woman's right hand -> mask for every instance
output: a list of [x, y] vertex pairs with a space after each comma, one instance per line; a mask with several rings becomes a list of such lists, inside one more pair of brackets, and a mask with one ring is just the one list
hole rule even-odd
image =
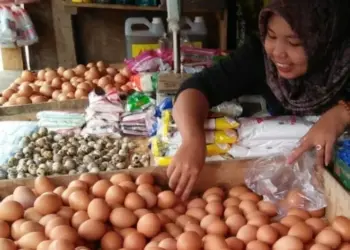
[[205, 140], [198, 138], [185, 142], [183, 142], [173, 158], [172, 161], [167, 170], [167, 174], [169, 178], [169, 184], [170, 188], [174, 191], [177, 196], [181, 197], [182, 200], [186, 200], [189, 196], [198, 177], [205, 163], [206, 151], [206, 147]]

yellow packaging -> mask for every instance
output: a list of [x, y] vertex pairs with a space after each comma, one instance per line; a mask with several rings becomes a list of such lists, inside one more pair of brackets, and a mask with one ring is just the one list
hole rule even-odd
[[227, 153], [230, 149], [230, 145], [228, 144], [209, 144], [205, 147], [207, 148], [207, 156], [221, 155]]
[[157, 166], [162, 167], [166, 167], [170, 165], [172, 158], [170, 157], [155, 157], [154, 159], [156, 167]]
[[240, 125], [236, 120], [228, 117], [222, 117], [218, 118], [208, 119], [204, 125], [205, 129], [210, 130], [220, 130], [235, 129], [239, 127]]
[[231, 129], [226, 129], [228, 130], [209, 131], [206, 132], [206, 139], [207, 143], [216, 143], [233, 144], [237, 142], [238, 138], [237, 132], [236, 131]]

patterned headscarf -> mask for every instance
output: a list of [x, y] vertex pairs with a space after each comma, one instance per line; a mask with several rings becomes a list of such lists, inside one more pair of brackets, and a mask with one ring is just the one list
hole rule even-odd
[[265, 53], [265, 64], [266, 68], [267, 82], [276, 97], [286, 109], [296, 114], [318, 114], [323, 112], [333, 104], [337, 102], [346, 88], [350, 85], [350, 0], [271, 0], [269, 4], [261, 11], [259, 19], [259, 25], [262, 42], [264, 42], [267, 32], [267, 28], [268, 18], [273, 14], [277, 14], [285, 19], [300, 38], [302, 42], [308, 58], [308, 69], [306, 74], [296, 79], [290, 80], [283, 79], [279, 77], [275, 66]]

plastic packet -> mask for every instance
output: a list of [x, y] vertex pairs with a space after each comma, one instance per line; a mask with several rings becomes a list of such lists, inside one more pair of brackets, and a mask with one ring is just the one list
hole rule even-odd
[[208, 130], [220, 130], [235, 129], [239, 127], [241, 125], [236, 120], [226, 116], [224, 117], [209, 119], [205, 122], [204, 128]]
[[135, 90], [141, 92], [153, 92], [157, 90], [158, 81], [158, 77], [159, 73], [158, 72], [154, 72], [152, 73], [141, 73], [134, 75], [131, 76], [129, 80], [129, 87], [130, 87]]
[[[206, 143], [209, 144], [217, 143], [232, 144], [237, 142], [238, 138], [237, 132], [234, 130], [224, 130], [222, 131], [206, 131], [205, 133]], [[177, 130], [169, 140], [169, 143], [178, 143], [178, 144], [182, 142], [182, 139], [180, 134]]]
[[[154, 157], [154, 162], [155, 166], [160, 167], [165, 167], [169, 166], [172, 160], [172, 157]], [[227, 157], [220, 155], [216, 155], [218, 156], [214, 156], [206, 157], [205, 162], [216, 162], [223, 161], [227, 160]]]
[[234, 101], [228, 101], [230, 102], [225, 102], [219, 105], [212, 108], [211, 111], [214, 112], [220, 113], [227, 116], [232, 117], [237, 117], [241, 116], [243, 112], [243, 108], [238, 102]]
[[171, 66], [169, 63], [162, 59], [163, 54], [160, 54], [153, 50], [149, 50], [147, 51], [141, 53], [141, 54], [134, 58], [125, 60], [125, 62], [128, 67], [134, 74], [144, 72], [150, 72], [171, 71]]
[[174, 99], [173, 97], [167, 97], [156, 107], [156, 111], [155, 116], [157, 117], [161, 117], [162, 112], [166, 110], [171, 110], [173, 109]]
[[263, 196], [264, 200], [272, 202], [276, 204], [280, 215], [285, 215], [288, 209], [293, 208], [299, 208], [309, 211], [318, 210], [327, 206], [322, 187], [319, 180], [315, 165], [315, 156], [314, 152], [308, 152], [303, 154], [299, 161], [292, 165], [287, 164], [287, 158], [290, 152], [291, 151], [285, 151], [283, 155], [262, 158], [255, 161], [248, 167], [245, 177], [245, 183], [251, 190], [258, 194]]
[[[171, 156], [175, 155], [181, 144], [171, 144], [161, 140], [161, 138], [160, 138], [156, 136], [156, 137], [151, 138], [151, 151], [154, 157], [160, 157]], [[229, 150], [231, 145], [222, 143], [223, 144], [215, 143], [214, 144], [210, 144], [206, 145], [207, 156], [213, 156], [226, 154]]]
[[299, 139], [303, 137], [309, 130], [314, 124], [314, 123], [307, 119], [303, 117], [289, 116], [282, 116], [278, 117], [239, 118], [240, 126], [238, 132], [241, 140], [282, 140]]
[[140, 111], [144, 110], [155, 104], [155, 101], [149, 96], [143, 93], [139, 92], [135, 92], [127, 98], [126, 110], [129, 112]]

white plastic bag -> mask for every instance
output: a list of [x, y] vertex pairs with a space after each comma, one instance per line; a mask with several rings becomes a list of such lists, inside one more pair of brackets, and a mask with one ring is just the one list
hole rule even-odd
[[16, 36], [17, 38], [16, 29], [16, 20], [14, 15], [9, 7], [1, 7], [0, 5], [0, 47], [5, 48], [15, 48], [16, 46]]
[[16, 24], [16, 43], [18, 47], [29, 46], [39, 41], [38, 36], [36, 32], [33, 24], [29, 16], [25, 10], [18, 6], [14, 5], [10, 7], [15, 18]]
[[243, 118], [239, 119], [240, 125], [238, 132], [240, 140], [275, 140], [273, 139], [281, 140], [300, 139], [307, 133], [314, 123], [306, 118], [302, 117], [288, 116], [281, 116], [279, 117], [274, 117], [252, 118]]
[[22, 141], [23, 137], [28, 136], [37, 130], [38, 126], [37, 122], [17, 121], [4, 121], [0, 123], [0, 165], [5, 164], [9, 159], [11, 157], [19, 151], [23, 147]]
[[287, 140], [247, 140], [242, 140], [238, 143], [233, 145], [232, 146], [228, 153], [234, 158], [249, 159], [263, 157], [269, 157], [282, 154], [286, 150], [291, 150], [296, 147], [300, 140], [291, 139]]
[[315, 166], [315, 157], [314, 152], [308, 152], [303, 155], [298, 162], [292, 165], [287, 164], [287, 157], [288, 153], [282, 155], [258, 159], [251, 164], [246, 173], [245, 182], [248, 187], [256, 193], [262, 196], [266, 200], [275, 203], [278, 209], [278, 213], [282, 215], [286, 214], [287, 210], [291, 208], [298, 208], [310, 211], [322, 209], [327, 205], [321, 184], [317, 177], [317, 172]]

